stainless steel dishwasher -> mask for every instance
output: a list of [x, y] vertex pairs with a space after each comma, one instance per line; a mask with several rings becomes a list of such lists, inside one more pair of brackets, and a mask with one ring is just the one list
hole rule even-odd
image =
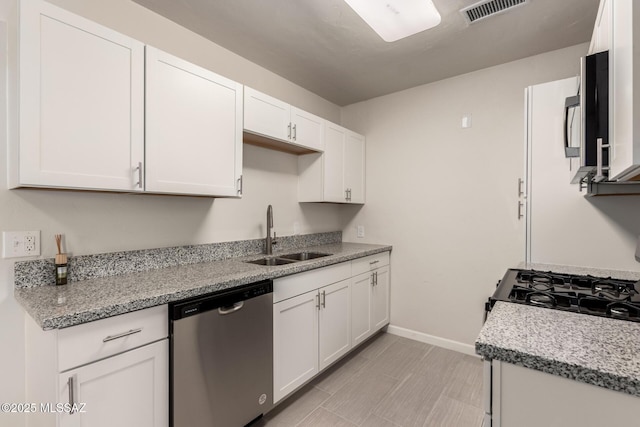
[[172, 427], [239, 427], [247, 425], [258, 419], [273, 406], [273, 321], [272, 314], [273, 282], [268, 280], [228, 291], [170, 304], [170, 401]]

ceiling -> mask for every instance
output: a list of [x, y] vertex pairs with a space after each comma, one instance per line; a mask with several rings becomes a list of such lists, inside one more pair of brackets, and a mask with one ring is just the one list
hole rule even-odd
[[392, 43], [385, 42], [342, 0], [133, 0], [138, 3], [336, 104], [341, 106], [541, 53], [589, 41], [595, 21], [599, 0], [534, 0], [503, 13], [469, 25], [458, 11], [478, 0], [433, 0], [442, 17], [440, 26]]

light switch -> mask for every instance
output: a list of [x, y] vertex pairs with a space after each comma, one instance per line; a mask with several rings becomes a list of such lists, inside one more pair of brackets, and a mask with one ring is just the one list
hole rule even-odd
[[462, 116], [461, 125], [463, 129], [466, 128], [471, 128], [472, 126], [472, 115], [470, 114], [466, 114]]

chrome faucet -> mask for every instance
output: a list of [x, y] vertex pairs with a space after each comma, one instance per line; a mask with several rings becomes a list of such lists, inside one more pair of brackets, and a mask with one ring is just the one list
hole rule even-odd
[[276, 234], [274, 230], [272, 239], [271, 235], [271, 231], [273, 227], [273, 212], [272, 205], [268, 205], [267, 212], [267, 222], [266, 226], [267, 230], [266, 241], [266, 254], [271, 255], [272, 253], [273, 245], [277, 243], [275, 240], [276, 238]]

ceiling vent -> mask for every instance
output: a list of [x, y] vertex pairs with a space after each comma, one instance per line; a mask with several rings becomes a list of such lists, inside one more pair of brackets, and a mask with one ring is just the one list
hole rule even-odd
[[529, 2], [529, 0], [486, 0], [482, 1], [460, 10], [469, 24], [474, 23], [494, 15], [499, 14], [511, 9], [525, 4]]

